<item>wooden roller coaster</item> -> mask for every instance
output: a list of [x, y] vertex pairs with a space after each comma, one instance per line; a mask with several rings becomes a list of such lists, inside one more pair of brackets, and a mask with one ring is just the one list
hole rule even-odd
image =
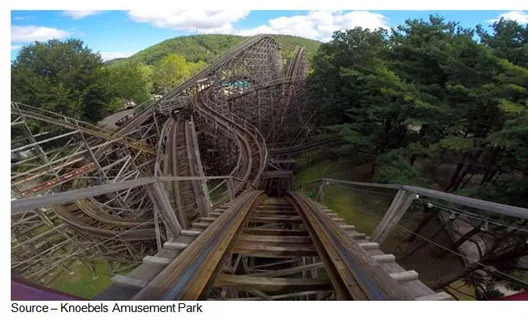
[[[46, 285], [72, 261], [96, 256], [134, 266], [127, 274], [115, 274], [112, 286], [95, 298], [102, 299], [165, 300], [213, 299], [218, 300], [441, 300], [450, 298], [445, 292], [435, 292], [420, 281], [417, 272], [405, 269], [395, 262], [395, 256], [379, 251], [379, 245], [322, 205], [292, 190], [292, 168], [279, 167], [301, 151], [331, 145], [341, 140], [335, 136], [306, 139], [311, 132], [311, 116], [306, 106], [306, 81], [308, 67], [304, 48], [297, 48], [290, 62], [282, 69], [279, 47], [272, 37], [264, 35], [252, 38], [225, 54], [216, 62], [151, 104], [140, 105], [134, 116], [114, 132], [43, 110], [16, 103], [12, 103], [12, 274]], [[400, 192], [387, 212], [388, 216], [402, 215], [412, 200], [409, 192]], [[212, 161], [197, 132], [213, 140], [208, 149], [216, 151], [217, 159]], [[393, 219], [383, 219], [378, 239], [386, 233]], [[289, 180], [287, 184], [263, 184], [271, 178]], [[210, 173], [221, 169], [225, 173]], [[215, 164], [217, 169], [204, 165]]]

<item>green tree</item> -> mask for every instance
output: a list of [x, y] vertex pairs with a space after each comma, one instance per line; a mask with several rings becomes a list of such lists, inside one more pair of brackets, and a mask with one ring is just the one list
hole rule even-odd
[[12, 100], [53, 111], [64, 115], [95, 122], [101, 119], [113, 100], [111, 90], [108, 86], [108, 72], [104, 67], [100, 56], [85, 46], [81, 40], [70, 39], [65, 41], [53, 40], [46, 42], [37, 42], [23, 47], [16, 59], [13, 61], [11, 70]]
[[522, 25], [517, 22], [502, 18], [498, 21], [494, 22], [491, 26], [493, 30], [493, 34], [491, 35], [484, 30], [481, 26], [477, 26], [477, 30], [482, 42], [487, 47], [493, 50], [495, 56], [506, 59], [515, 65], [527, 67], [528, 59], [528, 25]]
[[156, 93], [164, 89], [169, 88], [175, 87], [180, 84], [184, 82], [191, 74], [189, 66], [184, 58], [175, 54], [169, 54], [157, 63], [154, 68], [153, 77], [153, 81]]
[[418, 160], [429, 158], [433, 168], [444, 163], [455, 167], [446, 190], [452, 192], [464, 189], [469, 193], [477, 192], [481, 189], [468, 189], [467, 185], [475, 175], [480, 174], [483, 194], [490, 200], [509, 201], [513, 204], [528, 189], [506, 184], [510, 181], [518, 182], [527, 178], [527, 67], [520, 62], [526, 60], [527, 28], [512, 22], [502, 20], [494, 25], [494, 32], [492, 36], [476, 28], [482, 42], [475, 41], [475, 30], [461, 28], [457, 22], [446, 22], [441, 16], [432, 16], [427, 20], [409, 20], [390, 32], [364, 30], [359, 28], [335, 33], [332, 41], [321, 46], [314, 60], [314, 72], [310, 79], [312, 107], [322, 116], [319, 122], [342, 134], [345, 144], [337, 151], [350, 156], [359, 162], [372, 162], [373, 179], [380, 182], [411, 183], [425, 184], [427, 176]]
[[141, 63], [127, 62], [110, 68], [111, 79], [111, 83], [113, 87], [114, 93], [117, 97], [138, 103], [148, 100], [150, 98], [152, 87], [152, 68]]

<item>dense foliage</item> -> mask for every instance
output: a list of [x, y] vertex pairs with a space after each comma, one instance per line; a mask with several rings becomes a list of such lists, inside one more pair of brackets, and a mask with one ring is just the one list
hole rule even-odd
[[[186, 36], [169, 39], [147, 48], [126, 59], [119, 59], [106, 62], [110, 65], [117, 65], [129, 61], [141, 62], [150, 65], [155, 65], [161, 60], [169, 54], [175, 54], [184, 57], [187, 61], [211, 63], [217, 58], [229, 50], [235, 47], [242, 42], [250, 38], [241, 36], [229, 35], [196, 35], [192, 36]], [[285, 35], [273, 35], [273, 38], [279, 43], [282, 53], [287, 57], [291, 56], [296, 46], [306, 46], [308, 57], [312, 57], [316, 54], [321, 42], [304, 38]]]
[[12, 89], [12, 100], [27, 104], [44, 108], [68, 116], [93, 121], [99, 120], [104, 112], [111, 104], [113, 97], [109, 85], [109, 73], [104, 67], [100, 56], [94, 53], [88, 48], [83, 46], [81, 41], [72, 39], [64, 41], [52, 40], [44, 43], [38, 42], [23, 48], [12, 65], [11, 83]]
[[96, 122], [115, 111], [131, 104], [143, 102], [151, 99], [152, 95], [166, 89], [175, 87], [205, 67], [205, 62], [190, 62], [175, 54], [168, 54], [152, 66], [133, 60], [124, 60], [121, 64], [105, 65], [99, 55], [83, 45], [82, 40], [70, 39], [65, 41], [53, 40], [46, 42], [37, 42], [24, 46], [17, 58], [12, 62], [12, 100], [18, 102], [52, 111], [64, 115], [92, 122]]
[[319, 123], [341, 133], [347, 143], [339, 150], [360, 160], [372, 161], [374, 181], [388, 183], [409, 183], [429, 185], [429, 170], [443, 164], [454, 166], [453, 174], [444, 190], [526, 207], [527, 203], [527, 27], [512, 21], [501, 20], [493, 24], [491, 35], [479, 26], [474, 30], [461, 28], [457, 23], [444, 21], [441, 17], [431, 16], [429, 20], [409, 20], [389, 32], [382, 30], [372, 31], [360, 28], [337, 32], [331, 42], [322, 45], [313, 62], [314, 72], [311, 79], [312, 104], [322, 116]]

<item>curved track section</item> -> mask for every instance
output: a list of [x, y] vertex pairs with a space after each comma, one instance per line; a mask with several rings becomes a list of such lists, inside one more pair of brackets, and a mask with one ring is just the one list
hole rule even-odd
[[[198, 146], [193, 121], [185, 119], [179, 116], [178, 119], [171, 118], [167, 121], [168, 135], [165, 147], [165, 160], [163, 168], [164, 175], [168, 176], [191, 177], [199, 177], [204, 176], [202, 165], [198, 151]], [[203, 182], [195, 180], [191, 181], [173, 181], [167, 185], [168, 194], [173, 207], [176, 211], [179, 222], [183, 228], [188, 229], [195, 220], [206, 215], [210, 209], [208, 193], [206, 186]]]
[[143, 111], [139, 111], [136, 116], [119, 129], [117, 133], [123, 135], [129, 133], [142, 124], [147, 122], [153, 115], [154, 110], [164, 111], [179, 103], [179, 99], [185, 96], [194, 94], [205, 88], [209, 87], [213, 82], [219, 82], [225, 79], [236, 78], [242, 75], [265, 82], [278, 78], [279, 68], [279, 46], [271, 36], [267, 35], [260, 35], [249, 39], [223, 55], [217, 61], [200, 72], [176, 88], [172, 90], [162, 98], [144, 109]]
[[[122, 240], [132, 241], [147, 240], [151, 240], [155, 239], [155, 232], [152, 224], [148, 225], [136, 224], [129, 222], [114, 220], [100, 216], [91, 208], [90, 203], [83, 201], [54, 206], [54, 209], [60, 218], [77, 230], [102, 238], [113, 238], [118, 236]], [[139, 226], [143, 227], [136, 229], [130, 229]]]
[[256, 128], [231, 114], [224, 115], [217, 110], [216, 106], [218, 106], [211, 98], [212, 90], [208, 89], [198, 95], [194, 101], [194, 109], [203, 118], [212, 120], [220, 126], [224, 131], [233, 135], [237, 138], [240, 153], [238, 162], [231, 174], [239, 179], [234, 188], [234, 194], [237, 196], [243, 189], [248, 182], [253, 188], [259, 185], [261, 177], [266, 165], [268, 153], [264, 139]]

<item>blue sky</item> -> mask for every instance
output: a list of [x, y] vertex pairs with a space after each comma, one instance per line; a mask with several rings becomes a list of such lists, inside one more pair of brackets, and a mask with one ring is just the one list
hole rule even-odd
[[460, 22], [463, 27], [473, 27], [478, 24], [485, 26], [502, 16], [528, 24], [528, 11], [522, 11], [353, 11], [279, 11], [254, 11], [244, 10], [210, 11], [189, 10], [185, 11], [151, 10], [125, 11], [60, 11], [43, 10], [39, 11], [11, 11], [11, 59], [15, 59], [21, 46], [36, 40], [43, 41], [54, 38], [62, 39], [72, 37], [82, 39], [87, 46], [100, 53], [104, 59], [130, 56], [136, 52], [166, 39], [184, 35], [195, 34], [216, 33], [250, 35], [261, 33], [273, 33], [290, 34], [325, 41], [329, 40], [334, 30], [359, 26], [373, 29], [378, 27], [389, 28], [402, 24], [407, 18], [426, 18], [431, 14], [439, 14], [449, 20]]

